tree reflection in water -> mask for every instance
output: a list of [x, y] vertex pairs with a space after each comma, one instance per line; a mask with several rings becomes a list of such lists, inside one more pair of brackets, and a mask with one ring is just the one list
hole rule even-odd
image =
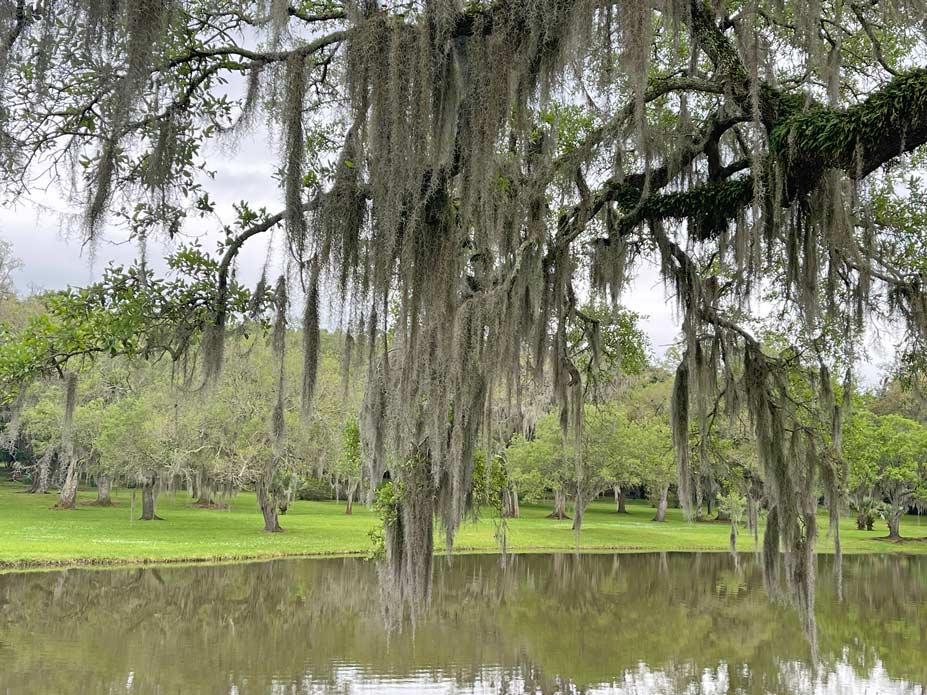
[[744, 693], [841, 692], [923, 693], [927, 674], [927, 558], [875, 556], [849, 557], [844, 560], [844, 602], [838, 602], [831, 558], [820, 558], [817, 604], [818, 665], [812, 669], [810, 649], [793, 608], [767, 599], [759, 565], [749, 556], [666, 554], [658, 555], [510, 556], [504, 568], [494, 556], [461, 556], [437, 561], [432, 602], [413, 628], [389, 635], [383, 628], [375, 566], [362, 560], [290, 560], [226, 566], [7, 574], [0, 577], [0, 692], [263, 693], [443, 692], [562, 693]]

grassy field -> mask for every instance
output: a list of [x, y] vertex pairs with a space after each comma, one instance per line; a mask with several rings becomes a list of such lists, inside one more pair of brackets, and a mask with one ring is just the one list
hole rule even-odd
[[[162, 494], [158, 501], [158, 511], [164, 521], [141, 522], [131, 516], [131, 492], [114, 491], [115, 507], [101, 508], [83, 505], [75, 511], [54, 511], [55, 495], [38, 496], [21, 493], [22, 486], [2, 482], [0, 486], [0, 569], [62, 565], [235, 560], [292, 556], [364, 554], [370, 546], [368, 532], [377, 525], [377, 517], [362, 505], [355, 505], [352, 517], [343, 514], [343, 505], [333, 502], [295, 502], [281, 521], [286, 533], [265, 534], [253, 494], [242, 493], [231, 501], [229, 510], [194, 509], [185, 493]], [[585, 517], [579, 548], [585, 551], [725, 551], [728, 547], [729, 525], [721, 523], [686, 523], [678, 509], [670, 509], [666, 524], [652, 523], [653, 509], [645, 503], [629, 503], [629, 514], [617, 514], [611, 502], [594, 502]], [[550, 507], [522, 505], [522, 518], [507, 521], [508, 550], [525, 552], [575, 550], [577, 541], [570, 522], [546, 519]], [[844, 552], [890, 552], [927, 553], [927, 542], [889, 543], [879, 539], [886, 535], [885, 522], [879, 521], [874, 532], [858, 532], [849, 517], [840, 525]], [[488, 519], [465, 524], [458, 534], [454, 552], [494, 552], [499, 548], [495, 539], [496, 521]], [[927, 536], [927, 521], [910, 515], [902, 522], [902, 534], [913, 538]], [[744, 529], [738, 547], [751, 552], [753, 542]], [[832, 543], [822, 538], [818, 545], [823, 553], [831, 550]], [[94, 491], [80, 492], [81, 502], [93, 501]], [[827, 529], [826, 519], [820, 518], [822, 533]], [[135, 518], [141, 510], [136, 500]], [[436, 535], [442, 548], [442, 533]]]

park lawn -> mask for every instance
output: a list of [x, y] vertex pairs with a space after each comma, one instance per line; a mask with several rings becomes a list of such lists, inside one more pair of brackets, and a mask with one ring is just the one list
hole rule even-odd
[[[0, 569], [65, 565], [223, 561], [294, 556], [365, 554], [371, 546], [368, 533], [379, 524], [376, 515], [361, 504], [355, 504], [353, 516], [344, 515], [344, 505], [331, 501], [316, 502], [296, 501], [281, 519], [285, 533], [269, 534], [262, 532], [262, 520], [253, 494], [243, 492], [231, 500], [229, 510], [193, 508], [185, 492], [160, 495], [157, 510], [164, 521], [138, 522], [139, 499], [131, 516], [131, 491], [119, 490], [112, 493], [116, 506], [107, 509], [82, 505], [75, 511], [53, 510], [56, 495], [37, 496], [23, 493], [20, 485], [4, 483], [0, 485]], [[579, 549], [585, 551], [727, 551], [730, 527], [723, 523], [687, 523], [679, 509], [669, 509], [666, 524], [651, 522], [654, 511], [646, 502], [629, 501], [629, 514], [617, 514], [612, 503], [604, 500], [593, 503], [585, 516]], [[521, 518], [506, 520], [508, 550], [532, 552], [576, 550], [576, 537], [569, 522], [547, 519], [550, 507], [524, 504]], [[927, 553], [927, 542], [890, 543], [879, 539], [887, 534], [884, 522], [879, 522], [875, 532], [857, 532], [851, 519], [844, 518], [841, 525], [842, 546], [846, 553], [875, 552]], [[455, 552], [497, 552], [495, 533], [499, 522], [487, 517], [476, 523], [465, 522], [455, 540]], [[902, 522], [902, 534], [913, 538], [927, 536], [927, 522], [910, 515]], [[753, 540], [743, 528], [738, 548], [752, 552]], [[80, 502], [91, 502], [95, 497], [95, 491], [81, 491]], [[818, 546], [823, 553], [832, 550], [830, 541], [822, 537]], [[823, 514], [819, 521], [823, 537], [828, 524]], [[442, 532], [436, 531], [437, 546], [444, 548]]]

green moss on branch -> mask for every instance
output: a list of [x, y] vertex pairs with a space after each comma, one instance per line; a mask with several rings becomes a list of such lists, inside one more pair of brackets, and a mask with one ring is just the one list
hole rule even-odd
[[854, 178], [862, 178], [901, 153], [912, 151], [927, 141], [927, 69], [917, 69], [900, 76], [863, 102], [844, 110], [818, 107], [786, 119], [773, 129], [770, 142], [773, 155], [783, 164], [790, 198], [811, 189], [819, 176], [827, 168], [841, 169]]

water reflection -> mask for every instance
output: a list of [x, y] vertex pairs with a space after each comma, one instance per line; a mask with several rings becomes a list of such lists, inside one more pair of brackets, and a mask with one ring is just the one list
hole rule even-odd
[[383, 628], [375, 566], [360, 560], [292, 560], [233, 566], [12, 574], [0, 576], [0, 693], [365, 693], [369, 692], [502, 693], [926, 693], [927, 670], [927, 558], [849, 557], [844, 559], [844, 601], [838, 603], [831, 560], [820, 559], [817, 587], [818, 663], [812, 669], [810, 650], [793, 609], [768, 599], [757, 562], [744, 555], [737, 566], [729, 555], [515, 556], [503, 568], [494, 556], [464, 556], [436, 562], [432, 605], [413, 629], [390, 635]]

